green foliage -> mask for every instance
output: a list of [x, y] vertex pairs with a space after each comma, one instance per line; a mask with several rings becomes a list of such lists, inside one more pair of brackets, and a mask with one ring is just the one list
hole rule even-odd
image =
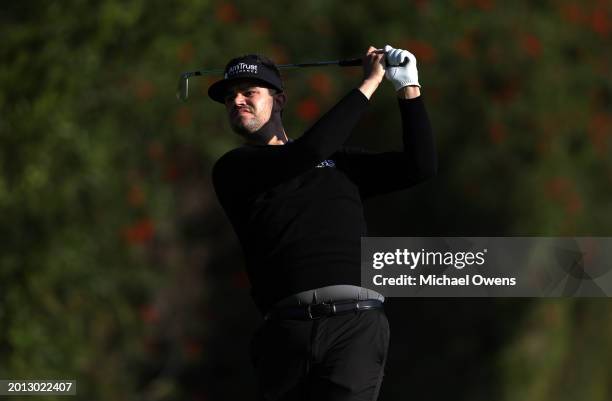
[[[198, 317], [209, 304], [206, 292], [217, 284], [200, 273], [223, 252], [235, 252], [236, 244], [225, 226], [215, 223], [219, 213], [208, 179], [213, 160], [239, 142], [226, 126], [223, 108], [207, 99], [206, 90], [213, 77], [194, 79], [191, 99], [183, 105], [173, 97], [179, 72], [222, 67], [230, 57], [249, 52], [266, 53], [279, 63], [356, 57], [371, 44], [381, 47], [386, 43], [409, 49], [417, 56], [423, 91], [437, 137], [441, 168], [428, 209], [413, 221], [437, 234], [524, 235], [607, 235], [612, 222], [610, 195], [611, 157], [610, 5], [605, 2], [542, 1], [525, 3], [459, 0], [451, 2], [417, 1], [352, 2], [158, 1], [70, 1], [58, 2], [14, 2], [4, 7], [1, 20], [0, 108], [0, 378], [77, 378], [79, 399], [194, 399], [207, 393], [200, 385], [179, 386], [179, 377], [209, 355], [203, 345], [215, 322]], [[610, 308], [607, 302], [536, 302], [518, 335], [497, 358], [507, 400], [609, 400], [611, 387], [604, 368], [610, 364]], [[289, 135], [296, 138], [320, 114], [360, 81], [358, 69], [329, 69], [283, 71], [289, 99], [285, 117]], [[398, 142], [395, 100], [390, 86], [381, 88], [355, 140], [361, 145], [384, 149]], [[410, 211], [395, 211], [385, 219], [408, 221]]]

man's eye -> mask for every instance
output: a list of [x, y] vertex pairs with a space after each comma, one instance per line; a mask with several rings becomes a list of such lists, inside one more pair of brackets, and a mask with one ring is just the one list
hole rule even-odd
[[250, 90], [248, 91], [246, 91], [245, 94], [247, 96], [252, 96], [255, 92]]

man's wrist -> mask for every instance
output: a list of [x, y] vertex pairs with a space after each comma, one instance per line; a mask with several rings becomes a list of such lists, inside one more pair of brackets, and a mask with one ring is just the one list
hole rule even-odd
[[382, 81], [382, 80], [378, 81], [375, 79], [369, 78], [364, 80], [358, 88], [369, 100], [371, 97]]
[[420, 91], [420, 87], [416, 86], [412, 86], [410, 85], [399, 89], [396, 93], [397, 93], [398, 98], [403, 99], [412, 99], [420, 96], [421, 95]]

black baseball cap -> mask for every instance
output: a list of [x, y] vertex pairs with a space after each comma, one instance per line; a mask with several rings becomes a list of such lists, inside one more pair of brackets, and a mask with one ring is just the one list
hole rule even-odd
[[209, 97], [215, 101], [224, 104], [224, 97], [229, 86], [237, 82], [244, 80], [253, 80], [265, 87], [271, 87], [281, 92], [283, 91], [282, 82], [279, 71], [276, 65], [266, 57], [256, 54], [249, 54], [247, 55], [235, 58], [229, 61], [224, 70], [224, 78], [214, 83], [209, 87], [208, 92]]

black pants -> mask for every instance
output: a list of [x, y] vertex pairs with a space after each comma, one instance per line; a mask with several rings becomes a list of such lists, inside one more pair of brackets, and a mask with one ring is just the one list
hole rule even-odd
[[255, 334], [251, 343], [251, 358], [254, 365], [259, 387], [259, 400], [308, 400], [327, 401], [351, 400], [373, 401], [377, 399], [382, 381], [389, 343], [389, 325], [383, 309], [375, 309], [305, 321], [299, 320], [273, 320], [265, 321]]

